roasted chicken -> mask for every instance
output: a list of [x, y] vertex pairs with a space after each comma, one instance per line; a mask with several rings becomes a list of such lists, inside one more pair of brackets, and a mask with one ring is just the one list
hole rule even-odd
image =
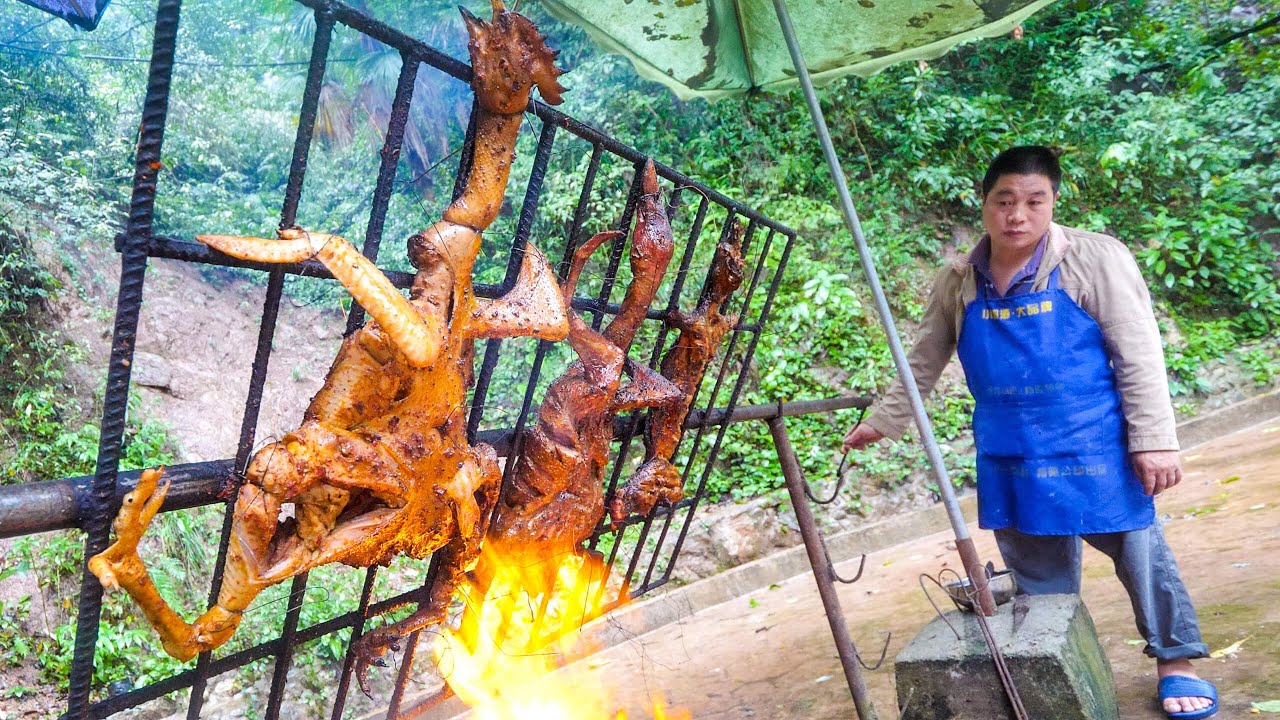
[[387, 563], [399, 553], [422, 559], [436, 552], [444, 560], [429, 598], [412, 617], [362, 636], [357, 652], [357, 678], [367, 694], [366, 669], [406, 633], [441, 620], [461, 574], [475, 559], [500, 488], [501, 474], [493, 448], [467, 442], [465, 410], [476, 338], [531, 336], [553, 341], [566, 339], [573, 313], [565, 308], [573, 283], [561, 288], [541, 253], [526, 245], [519, 279], [508, 295], [487, 303], [474, 297], [471, 274], [484, 230], [497, 216], [514, 156], [516, 136], [533, 85], [548, 103], [558, 103], [561, 92], [554, 55], [530, 21], [493, 0], [493, 20], [487, 23], [462, 10], [468, 32], [477, 108], [474, 161], [464, 191], [435, 224], [410, 239], [407, 251], [417, 271], [407, 300], [368, 259], [341, 237], [292, 228], [280, 231], [278, 239], [207, 235], [196, 239], [232, 257], [266, 263], [321, 262], [366, 310], [371, 320], [345, 339], [323, 385], [306, 410], [301, 428], [260, 449], [251, 459], [236, 501], [224, 575], [215, 606], [188, 625], [158, 594], [137, 551], [138, 542], [167, 493], [161, 470], [147, 470], [115, 519], [116, 543], [88, 563], [105, 587], [120, 587], [133, 596], [172, 656], [183, 661], [225, 643], [235, 631], [245, 610], [263, 589], [322, 564], [337, 562], [362, 567]]
[[657, 407], [649, 414], [645, 430], [646, 461], [615, 494], [610, 505], [610, 514], [617, 521], [634, 514], [647, 515], [658, 502], [673, 504], [683, 498], [683, 485], [680, 472], [670, 463], [681, 438], [684, 423], [706, 369], [713, 359], [724, 335], [737, 323], [737, 315], [723, 315], [722, 306], [743, 280], [742, 225], [735, 219], [725, 238], [718, 244], [699, 303], [691, 315], [675, 310], [668, 319], [668, 324], [681, 331], [676, 341], [663, 360], [660, 373], [682, 391], [678, 402]]
[[[551, 384], [539, 409], [538, 420], [526, 436], [489, 531], [488, 542], [500, 545], [499, 554], [531, 563], [577, 550], [605, 516], [603, 477], [614, 432], [614, 418], [618, 413], [679, 403], [683, 391], [645, 365], [628, 360], [627, 351], [655, 297], [674, 250], [670, 223], [665, 213], [652, 163], [647, 163], [639, 180], [642, 184], [635, 226], [631, 239], [630, 262], [633, 277], [617, 315], [602, 332], [596, 332], [575, 314], [570, 312], [568, 341], [580, 358]], [[601, 234], [578, 250], [578, 255], [588, 254], [608, 236]], [[632, 381], [623, 385], [623, 373], [630, 375]], [[575, 278], [567, 277], [569, 287]]]

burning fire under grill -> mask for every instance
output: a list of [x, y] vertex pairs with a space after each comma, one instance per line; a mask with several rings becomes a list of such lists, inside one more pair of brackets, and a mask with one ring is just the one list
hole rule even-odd
[[[456, 628], [445, 629], [433, 642], [433, 659], [452, 692], [473, 709], [474, 720], [626, 720], [628, 714], [616, 709], [610, 686], [599, 684], [583, 665], [570, 662], [596, 650], [587, 624], [602, 614], [608, 570], [599, 556], [575, 552], [529, 565], [517, 557], [503, 556], [500, 551], [485, 549], [480, 562], [491, 569], [487, 580], [470, 582], [458, 592], [465, 605]], [[654, 700], [651, 717], [655, 720], [679, 720], [692, 717], [685, 711], [668, 709], [660, 698]]]

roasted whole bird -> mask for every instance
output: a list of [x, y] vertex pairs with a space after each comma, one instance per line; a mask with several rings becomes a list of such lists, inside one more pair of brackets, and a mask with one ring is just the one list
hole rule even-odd
[[[673, 252], [672, 230], [662, 202], [652, 162], [643, 167], [635, 228], [631, 238], [630, 261], [633, 279], [621, 304], [620, 312], [601, 333], [592, 329], [575, 314], [570, 312], [568, 341], [580, 358], [549, 386], [539, 410], [537, 422], [526, 436], [489, 530], [488, 540], [502, 556], [531, 564], [565, 553], [575, 552], [605, 516], [603, 477], [614, 432], [614, 418], [618, 413], [680, 403], [682, 390], [643, 364], [630, 361], [626, 352], [654, 299]], [[576, 252], [583, 257], [609, 236], [601, 233]], [[623, 374], [631, 375], [631, 382], [623, 384]], [[576, 278], [570, 274], [566, 281], [570, 287]]]
[[[473, 563], [500, 490], [501, 475], [493, 448], [467, 442], [465, 408], [476, 338], [530, 336], [553, 341], [566, 339], [573, 313], [565, 310], [572, 283], [561, 288], [540, 252], [526, 245], [519, 279], [509, 294], [488, 303], [474, 297], [471, 274], [484, 231], [497, 215], [514, 155], [516, 135], [534, 84], [545, 101], [558, 104], [562, 92], [553, 53], [529, 20], [493, 0], [493, 21], [484, 22], [464, 10], [477, 106], [474, 162], [463, 193], [434, 225], [409, 239], [408, 254], [417, 271], [407, 300], [368, 259], [341, 237], [287, 228], [274, 240], [214, 235], [197, 238], [211, 247], [238, 258], [271, 264], [318, 259], [350, 292], [372, 319], [345, 339], [323, 385], [306, 410], [301, 428], [260, 449], [250, 461], [236, 501], [224, 575], [216, 605], [188, 625], [158, 594], [137, 551], [137, 544], [168, 491], [160, 470], [147, 470], [115, 519], [116, 543], [88, 562], [104, 586], [128, 591], [160, 634], [164, 650], [181, 661], [224, 644], [236, 630], [243, 612], [263, 589], [324, 563], [339, 562], [358, 567], [385, 564], [400, 553], [421, 559], [436, 552], [443, 562], [429, 598], [412, 617], [362, 636], [357, 649], [356, 677], [367, 694], [366, 671], [406, 633], [441, 620], [464, 568]], [[280, 519], [289, 505], [294, 516]]]
[[680, 441], [684, 423], [706, 369], [713, 359], [724, 335], [737, 323], [738, 315], [724, 315], [721, 308], [727, 299], [741, 284], [743, 277], [742, 240], [743, 228], [735, 218], [726, 237], [718, 244], [699, 303], [691, 315], [675, 310], [668, 319], [668, 325], [681, 330], [676, 342], [664, 357], [661, 367], [661, 374], [678, 387], [681, 393], [679, 402], [655, 407], [648, 417], [645, 434], [646, 461], [615, 494], [609, 507], [613, 520], [620, 520], [632, 514], [647, 515], [658, 502], [674, 504], [684, 496], [680, 472], [670, 462]]

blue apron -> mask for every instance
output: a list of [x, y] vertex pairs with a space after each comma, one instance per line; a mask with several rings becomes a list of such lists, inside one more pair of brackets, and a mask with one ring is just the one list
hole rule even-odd
[[979, 522], [983, 529], [1012, 528], [1031, 535], [1072, 535], [1128, 531], [1147, 527], [1154, 520], [1154, 505], [1129, 463], [1126, 424], [1100, 325], [1059, 287], [1056, 267], [1044, 291], [999, 298], [987, 296], [986, 283], [979, 281], [978, 295], [966, 308], [957, 348], [969, 388], [976, 401], [973, 422], [977, 455]]

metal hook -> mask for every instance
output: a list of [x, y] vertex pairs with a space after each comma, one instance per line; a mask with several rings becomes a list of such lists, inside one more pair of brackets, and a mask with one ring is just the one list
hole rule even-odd
[[945, 567], [939, 574], [938, 579], [926, 573], [921, 573], [918, 579], [918, 581], [926, 598], [937, 614], [952, 631], [957, 640], [961, 640], [962, 637], [933, 599], [924, 583], [926, 579], [932, 582], [945, 592], [945, 588], [940, 581], [941, 575], [949, 569]]
[[846, 579], [839, 576], [836, 572], [830, 558], [829, 551], [827, 551], [824, 543], [824, 551], [827, 555], [827, 562], [829, 571], [833, 579], [844, 584], [852, 584], [858, 581], [862, 575], [863, 571], [865, 567], [866, 557], [865, 553], [861, 556], [858, 570], [854, 577], [850, 579]]
[[865, 669], [869, 671], [874, 671], [879, 669], [883, 664], [886, 658], [888, 648], [892, 638], [892, 632], [888, 632], [886, 636], [879, 658], [874, 665], [868, 665], [863, 661], [860, 653], [855, 650], [855, 657], [860, 665]]
[[[830, 496], [826, 500], [821, 500], [815, 497], [807, 481], [803, 486], [805, 494], [812, 503], [820, 505], [829, 505], [835, 501], [845, 481], [850, 451], [846, 451], [842, 456], [836, 472], [836, 485]], [[867, 412], [867, 408], [860, 408], [860, 415], [854, 426], [855, 431], [860, 426]]]

